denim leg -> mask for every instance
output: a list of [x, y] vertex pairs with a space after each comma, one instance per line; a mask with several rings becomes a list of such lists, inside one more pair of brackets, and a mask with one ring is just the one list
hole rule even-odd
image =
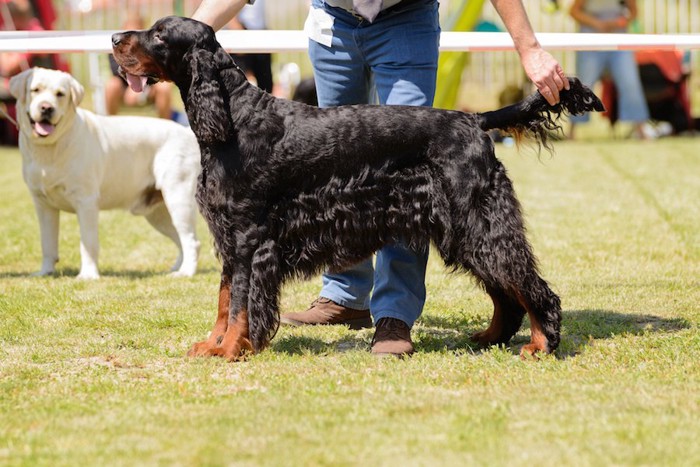
[[639, 73], [639, 69], [632, 51], [616, 51], [610, 53], [615, 55], [610, 61], [610, 72], [616, 87], [618, 97], [619, 121], [632, 122], [638, 123], [647, 121], [649, 118], [649, 112], [647, 103], [644, 94]]
[[[576, 75], [585, 86], [592, 88], [596, 82], [600, 80], [605, 70], [607, 57], [606, 52], [596, 51], [582, 51], [576, 53]], [[590, 121], [590, 113], [584, 113], [583, 115], [571, 116], [569, 120], [573, 123], [582, 123]]]
[[[313, 67], [319, 106], [326, 107], [368, 103], [371, 86], [371, 77], [369, 69], [365, 64], [360, 52], [355, 43], [355, 31], [360, 23], [352, 15], [344, 14], [336, 9], [330, 9], [337, 14], [333, 30], [333, 41], [330, 48], [311, 40], [309, 42], [309, 54]], [[330, 299], [339, 304], [354, 309], [369, 309], [369, 296], [374, 284], [374, 269], [370, 258], [340, 273], [327, 273], [323, 275], [320, 296]], [[314, 2], [318, 8], [319, 2]]]
[[[379, 101], [383, 105], [432, 105], [436, 84], [439, 38], [440, 30], [437, 11], [437, 2], [426, 1], [408, 11], [378, 17], [376, 26], [363, 29], [359, 35], [363, 52], [372, 71]], [[428, 250], [416, 252], [400, 244], [386, 246], [377, 252], [374, 285], [370, 307], [375, 322], [384, 317], [397, 318], [412, 326], [421, 313], [426, 299], [425, 278], [428, 255]]]
[[[332, 47], [326, 47], [313, 41], [309, 41], [309, 53], [314, 69], [320, 107], [350, 104], [368, 103], [375, 84], [381, 105], [431, 105], [435, 91], [439, 35], [440, 31], [437, 12], [437, 2], [432, 0], [413, 3], [406, 9], [395, 8], [390, 12], [381, 14], [372, 25], [336, 9], [327, 9], [335, 18]], [[390, 245], [377, 252], [377, 266], [373, 278], [371, 261], [367, 260], [339, 274], [325, 274], [320, 295], [350, 308], [362, 309], [370, 307], [375, 321], [385, 317], [396, 317], [411, 326], [420, 315], [426, 296], [424, 280], [427, 261], [427, 251], [416, 253], [400, 245]], [[367, 297], [374, 286], [371, 302]]]

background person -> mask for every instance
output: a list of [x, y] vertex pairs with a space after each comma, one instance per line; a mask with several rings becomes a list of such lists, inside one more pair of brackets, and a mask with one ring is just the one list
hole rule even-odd
[[[246, 75], [249, 80], [268, 93], [272, 93], [273, 88], [272, 57], [271, 53], [254, 53], [250, 54], [233, 54], [234, 58]], [[265, 0], [256, 0], [254, 4], [247, 4], [236, 17], [228, 23], [228, 28], [232, 29], [253, 30], [263, 30], [267, 29], [265, 17]]]
[[[644, 139], [654, 138], [656, 134], [652, 127], [647, 124], [649, 113], [633, 51], [576, 51], [576, 73], [583, 84], [591, 88], [607, 73], [613, 81], [617, 90], [618, 121], [632, 122], [634, 136]], [[636, 0], [575, 0], [568, 13], [578, 22], [581, 32], [616, 33], [626, 33], [629, 25], [637, 16], [637, 7]], [[574, 138], [574, 128], [577, 124], [589, 121], [590, 116], [586, 114], [581, 116], [572, 116], [570, 137]]]

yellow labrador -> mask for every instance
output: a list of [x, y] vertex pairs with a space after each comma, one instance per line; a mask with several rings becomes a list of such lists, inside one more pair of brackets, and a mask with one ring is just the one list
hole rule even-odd
[[86, 279], [98, 278], [98, 215], [100, 210], [123, 209], [145, 217], [149, 223], [178, 246], [179, 256], [172, 269], [174, 275], [191, 276], [196, 272], [199, 245], [195, 230], [197, 209], [195, 199], [196, 182], [200, 169], [199, 147], [192, 131], [171, 121], [156, 118], [121, 116], [100, 116], [79, 107], [85, 90], [70, 74], [59, 71], [33, 67], [10, 80], [10, 92], [17, 100], [17, 118], [20, 129], [19, 145], [23, 160], [23, 176], [33, 198], [40, 226], [43, 261], [38, 276], [54, 273], [58, 255], [59, 211], [76, 212], [80, 228], [81, 269], [78, 277]]

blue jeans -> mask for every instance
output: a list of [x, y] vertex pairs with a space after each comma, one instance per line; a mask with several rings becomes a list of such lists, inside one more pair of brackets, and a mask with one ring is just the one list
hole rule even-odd
[[[632, 51], [582, 51], [576, 53], [576, 74], [584, 85], [591, 87], [602, 77], [605, 71], [609, 72], [615, 85], [618, 94], [618, 121], [641, 123], [649, 119], [649, 113], [642, 87], [637, 64]], [[587, 122], [591, 116], [587, 113], [580, 116], [571, 116], [571, 122], [576, 123]]]
[[[438, 18], [438, 5], [436, 0], [424, 0], [405, 2], [380, 13], [372, 24], [342, 9], [328, 6], [321, 0], [313, 0], [312, 7], [323, 9], [335, 19], [331, 47], [309, 40], [309, 54], [314, 70], [319, 106], [324, 107], [354, 104], [379, 103], [383, 105], [407, 105], [432, 106], [436, 82], [440, 28]], [[415, 252], [399, 244], [386, 246], [376, 253], [376, 269], [369, 259], [339, 274], [325, 274], [320, 295], [344, 306], [355, 309], [370, 309], [375, 322], [384, 317], [398, 318], [411, 326], [420, 315], [426, 298], [425, 275], [428, 251]]]

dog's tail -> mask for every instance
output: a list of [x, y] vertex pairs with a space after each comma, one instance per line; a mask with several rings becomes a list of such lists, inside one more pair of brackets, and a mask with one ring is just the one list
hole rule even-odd
[[605, 111], [604, 107], [601, 101], [589, 88], [585, 86], [575, 77], [569, 77], [570, 90], [560, 90], [560, 102], [552, 107], [538, 91], [518, 103], [494, 111], [478, 114], [480, 127], [485, 131], [496, 129], [501, 129], [512, 135], [517, 142], [531, 138], [546, 148], [552, 150], [548, 140], [551, 132], [559, 131], [561, 127], [558, 122], [562, 113], [577, 115], [592, 111]]

